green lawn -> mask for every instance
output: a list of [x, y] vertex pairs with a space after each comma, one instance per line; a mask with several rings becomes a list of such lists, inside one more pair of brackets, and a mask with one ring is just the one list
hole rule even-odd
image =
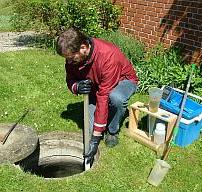
[[[156, 158], [155, 153], [149, 149], [137, 143], [126, 135], [126, 128], [128, 119], [126, 119], [123, 124], [120, 136], [120, 143], [117, 147], [110, 149], [105, 146], [102, 141], [100, 147], [101, 155], [97, 165], [89, 171], [83, 174], [59, 180], [46, 180], [40, 177], [23, 172], [8, 164], [0, 165], [0, 191], [5, 192], [16, 192], [23, 191], [36, 192], [41, 191], [46, 192], [57, 191], [80, 192], [144, 192], [164, 192], [168, 191], [177, 192], [196, 191], [200, 192], [202, 188], [202, 138], [193, 144], [185, 148], [174, 147], [167, 161], [172, 167], [162, 184], [157, 188], [150, 185], [146, 182], [147, 178]], [[34, 110], [28, 114], [22, 123], [36, 129], [39, 134], [56, 130], [82, 132], [82, 121], [83, 99], [81, 95], [76, 97], [67, 90], [65, 82], [64, 63], [64, 59], [47, 51], [41, 50], [28, 50], [18, 52], [0, 53], [0, 123], [9, 123], [14, 122], [22, 115], [26, 108], [31, 108]], [[131, 98], [130, 103], [137, 101], [145, 101], [148, 96], [137, 94]]]
[[12, 5], [11, 5], [9, 0], [1, 0], [0, 3], [0, 8], [1, 6], [0, 13], [0, 32], [9, 31], [13, 30], [13, 28], [10, 21], [12, 13]]

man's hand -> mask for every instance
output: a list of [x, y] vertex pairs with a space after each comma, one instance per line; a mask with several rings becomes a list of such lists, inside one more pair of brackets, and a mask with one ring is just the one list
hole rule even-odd
[[88, 151], [86, 155], [84, 155], [84, 159], [85, 158], [88, 160], [86, 161], [88, 165], [89, 162], [92, 166], [92, 164], [94, 160], [94, 156], [96, 155], [98, 148], [101, 138], [101, 136], [92, 136], [91, 140], [90, 141], [89, 151]]
[[77, 93], [80, 94], [86, 94], [90, 93], [91, 89], [91, 80], [89, 79], [85, 79], [87, 80], [82, 80], [77, 82]]

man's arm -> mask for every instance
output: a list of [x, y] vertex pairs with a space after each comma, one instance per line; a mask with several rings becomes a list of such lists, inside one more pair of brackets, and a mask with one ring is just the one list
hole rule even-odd
[[117, 59], [116, 55], [114, 54], [113, 54], [105, 60], [105, 63], [103, 63], [102, 71], [101, 72], [102, 77], [98, 92], [96, 94], [97, 99], [95, 115], [94, 122], [94, 129], [95, 131], [99, 131], [101, 132], [105, 130], [107, 122], [108, 116], [108, 109], [109, 99], [109, 95], [112, 89], [118, 84], [121, 72], [121, 67], [120, 63]]

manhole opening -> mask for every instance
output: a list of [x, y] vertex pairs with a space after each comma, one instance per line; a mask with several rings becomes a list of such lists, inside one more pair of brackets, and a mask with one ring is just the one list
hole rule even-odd
[[[75, 175], [80, 174], [86, 170], [84, 170], [83, 147], [83, 142], [79, 141], [81, 138], [74, 140], [68, 136], [69, 137], [57, 138], [49, 138], [51, 137], [39, 139], [39, 144], [36, 150], [29, 156], [23, 160], [17, 163], [16, 164], [19, 168], [25, 172], [29, 172], [38, 176], [43, 177], [49, 179], [69, 177]], [[97, 161], [98, 156], [97, 154], [93, 164]]]

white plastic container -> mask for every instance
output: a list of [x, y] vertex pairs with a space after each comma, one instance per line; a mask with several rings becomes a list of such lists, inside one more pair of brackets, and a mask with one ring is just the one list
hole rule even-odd
[[166, 161], [158, 159], [157, 158], [154, 166], [148, 178], [147, 182], [155, 186], [158, 186], [162, 181], [171, 167]]
[[164, 143], [165, 142], [166, 128], [165, 124], [163, 123], [157, 123], [156, 125], [156, 129], [154, 131], [154, 143], [158, 144], [159, 145]]

